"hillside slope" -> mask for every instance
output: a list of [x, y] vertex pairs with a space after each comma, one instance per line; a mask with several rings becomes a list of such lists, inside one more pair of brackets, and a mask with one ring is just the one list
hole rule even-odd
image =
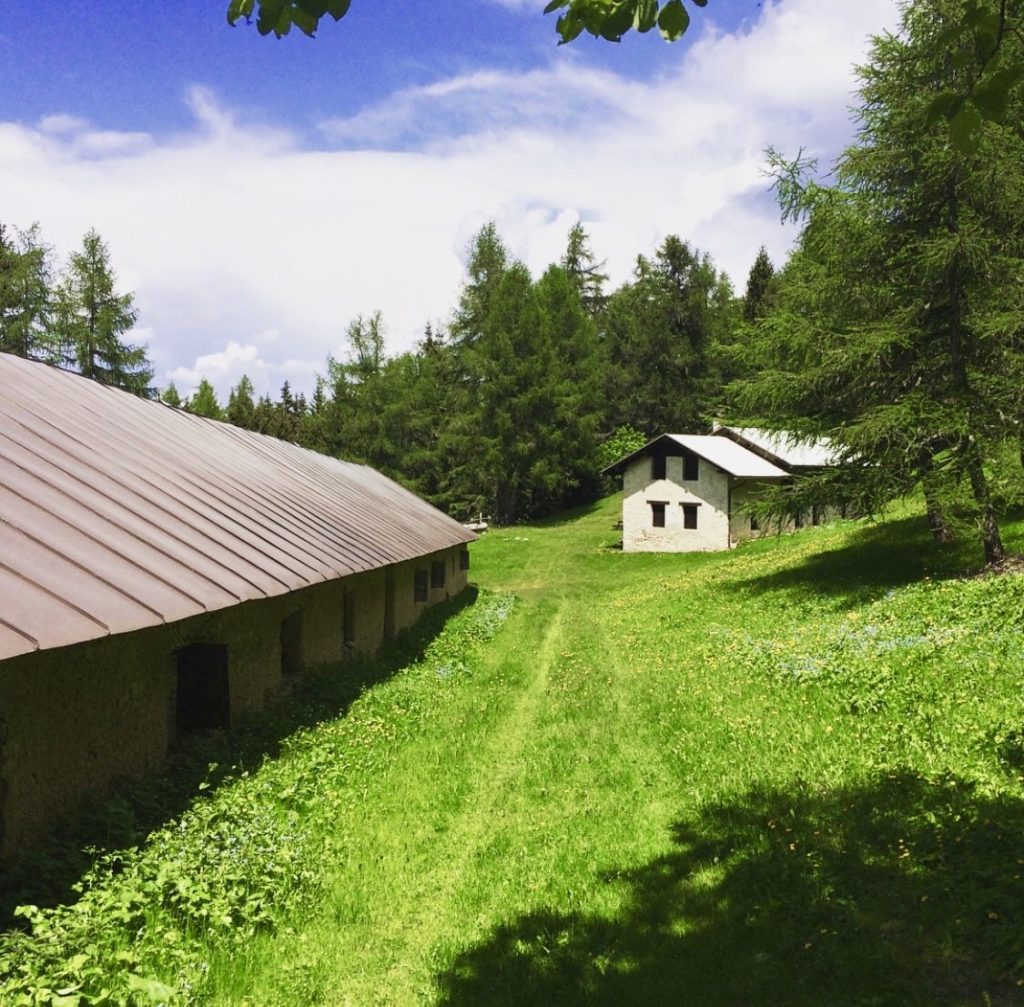
[[[267, 920], [235, 941], [173, 907], [149, 907], [150, 931], [177, 929], [177, 958], [135, 934], [124, 938], [168, 1001], [274, 1007], [289, 1004], [666, 1004], [723, 1005], [1011, 1004], [1024, 997], [1024, 577], [951, 579], [958, 556], [931, 548], [918, 517], [836, 524], [710, 556], [623, 555], [616, 547], [614, 499], [556, 523], [491, 532], [473, 549], [473, 577], [484, 590], [414, 663], [362, 693], [344, 716], [306, 730], [252, 776], [227, 783], [205, 803], [225, 815], [272, 815], [305, 837], [288, 851], [294, 894], [268, 900]], [[206, 822], [200, 829], [206, 851], [231, 842]]]

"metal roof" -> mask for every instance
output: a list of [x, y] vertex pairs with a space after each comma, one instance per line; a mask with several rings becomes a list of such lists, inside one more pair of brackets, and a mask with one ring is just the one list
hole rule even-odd
[[162, 624], [426, 555], [477, 538], [457, 522], [376, 471], [135, 396], [38, 363], [0, 353], [0, 659]]
[[732, 440], [714, 435], [662, 434], [637, 451], [606, 468], [603, 472], [612, 473], [620, 471], [634, 459], [648, 453], [652, 447], [666, 440], [670, 440], [687, 449], [731, 475], [738, 478], [771, 479], [783, 479], [788, 477], [788, 473]]
[[824, 438], [806, 440], [797, 438], [791, 433], [750, 428], [719, 427], [716, 434], [729, 438], [736, 438], [738, 442], [774, 459], [787, 467], [800, 468], [813, 468], [834, 466], [839, 463], [839, 455], [832, 443]]

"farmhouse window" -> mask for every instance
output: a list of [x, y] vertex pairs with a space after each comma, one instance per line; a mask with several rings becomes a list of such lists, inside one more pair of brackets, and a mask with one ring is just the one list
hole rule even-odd
[[459, 569], [462, 571], [466, 571], [470, 569], [470, 554], [468, 549], [464, 549], [460, 552], [459, 563]]
[[228, 728], [230, 719], [230, 703], [227, 646], [195, 643], [176, 652], [175, 727], [179, 736], [217, 728]]
[[697, 529], [698, 525], [698, 504], [686, 504], [682, 504], [683, 518], [683, 523], [684, 529]]
[[683, 470], [684, 468], [683, 477], [684, 481], [698, 481], [699, 477], [699, 459], [697, 455], [691, 454], [684, 455]]
[[417, 569], [414, 574], [414, 601], [419, 603], [428, 602], [428, 571], [425, 569]]
[[654, 456], [652, 459], [652, 480], [662, 480], [666, 478], [666, 456]]
[[303, 613], [301, 609], [292, 613], [282, 621], [280, 633], [281, 663], [281, 675], [288, 676], [298, 674], [302, 667], [302, 647]]
[[343, 604], [342, 636], [344, 645], [349, 646], [354, 645], [356, 640], [356, 604], [354, 592], [345, 590]]
[[664, 528], [665, 524], [666, 504], [663, 502], [650, 502], [652, 513], [652, 527]]
[[444, 560], [436, 560], [431, 563], [430, 588], [444, 588], [446, 581], [446, 572]]

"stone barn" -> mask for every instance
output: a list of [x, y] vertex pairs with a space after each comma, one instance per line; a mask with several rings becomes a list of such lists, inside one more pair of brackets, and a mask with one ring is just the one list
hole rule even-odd
[[44, 365], [0, 354], [0, 852], [11, 853], [88, 794], [119, 776], [135, 775], [160, 762], [180, 738], [197, 731], [229, 727], [307, 669], [371, 652], [433, 605], [462, 591], [468, 580], [470, 531], [378, 472], [140, 398]]
[[739, 510], [744, 495], [763, 482], [787, 480], [787, 472], [730, 439], [715, 435], [664, 434], [606, 469], [604, 473], [623, 475], [623, 547], [624, 551], [671, 552], [714, 551], [728, 549], [750, 523]]
[[[799, 443], [783, 434], [747, 428], [719, 427], [713, 435], [664, 434], [604, 470], [605, 474], [623, 476], [623, 547], [624, 551], [681, 552], [723, 550], [765, 532], [746, 507], [765, 485], [787, 481], [795, 476], [835, 464], [834, 450], [825, 442]], [[800, 527], [805, 518], [815, 525], [830, 515], [816, 512], [797, 516], [788, 527]]]

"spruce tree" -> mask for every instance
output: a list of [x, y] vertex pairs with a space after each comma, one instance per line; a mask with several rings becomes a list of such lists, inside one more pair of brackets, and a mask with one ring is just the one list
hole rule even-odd
[[770, 310], [776, 299], [777, 285], [775, 270], [765, 247], [761, 246], [748, 275], [746, 291], [743, 300], [743, 319], [748, 323], [756, 321]]
[[230, 390], [228, 403], [225, 416], [228, 422], [237, 427], [244, 429], [253, 429], [255, 408], [254, 393], [254, 388], [248, 376], [243, 374], [238, 384]]
[[87, 377], [141, 395], [148, 395], [153, 372], [144, 347], [126, 344], [122, 338], [134, 325], [137, 317], [133, 293], [117, 294], [115, 277], [110, 266], [108, 248], [94, 229], [84, 236], [82, 249], [72, 255], [57, 291], [54, 332], [60, 355]]
[[609, 363], [606, 386], [612, 426], [630, 425], [651, 436], [664, 432], [700, 432], [710, 427], [711, 415], [719, 399], [721, 383], [715, 365], [714, 346], [720, 332], [727, 328], [731, 319], [731, 289], [726, 278], [718, 273], [708, 255], [699, 252], [672, 234], [658, 247], [653, 260], [639, 256], [633, 282], [619, 289], [610, 299], [605, 324]]

